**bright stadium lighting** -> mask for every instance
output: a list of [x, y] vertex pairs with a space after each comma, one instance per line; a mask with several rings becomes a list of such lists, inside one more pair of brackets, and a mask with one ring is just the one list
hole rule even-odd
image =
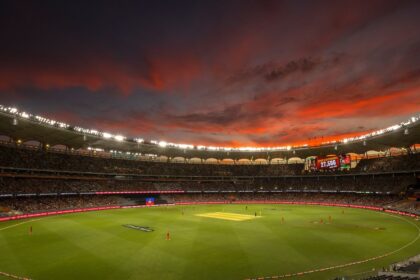
[[[15, 120], [11, 123], [17, 126], [19, 118], [28, 119], [32, 121], [62, 129], [69, 129], [81, 133], [105, 138], [106, 139], [112, 140], [120, 142], [127, 139], [127, 138], [121, 135], [114, 135], [110, 133], [100, 131], [93, 129], [88, 129], [76, 126], [71, 126], [68, 124], [54, 120], [49, 119], [38, 115], [33, 115], [26, 112], [20, 112], [17, 108], [0, 105], [0, 110], [12, 116]], [[407, 121], [397, 124], [365, 134], [359, 136], [344, 138], [336, 140], [322, 142], [321, 145], [333, 145], [339, 143], [347, 143], [356, 141], [360, 141], [386, 133], [395, 131], [399, 129], [410, 125], [418, 121], [420, 116], [412, 116]], [[219, 147], [199, 145], [195, 146], [198, 150], [221, 151], [237, 151], [250, 152], [271, 151], [290, 150], [293, 148], [305, 147], [306, 148], [311, 146], [307, 144], [295, 146], [265, 147], [240, 147], [236, 148], [232, 147]], [[179, 149], [194, 149], [194, 145], [186, 144], [168, 143], [164, 141], [152, 140], [150, 143], [161, 146], [178, 148]], [[146, 142], [143, 138], [131, 138], [129, 141], [140, 143]]]
[[178, 148], [185, 149], [193, 149], [194, 146], [189, 144], [178, 144], [178, 146], [177, 144]]
[[112, 138], [112, 135], [109, 133], [104, 132], [102, 135], [105, 139], [109, 139]]
[[118, 135], [114, 136], [114, 139], [120, 142], [124, 140], [125, 138], [125, 137], [121, 135]]
[[167, 142], [163, 141], [160, 141], [158, 144], [159, 146], [164, 148], [165, 147], [167, 146]]

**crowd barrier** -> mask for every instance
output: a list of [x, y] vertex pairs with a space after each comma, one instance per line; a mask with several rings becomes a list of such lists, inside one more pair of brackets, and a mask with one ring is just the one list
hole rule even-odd
[[306, 202], [284, 201], [232, 201], [208, 201], [204, 202], [179, 202], [172, 204], [143, 205], [132, 205], [120, 206], [122, 205], [100, 207], [86, 208], [73, 209], [69, 210], [53, 211], [37, 213], [16, 215], [15, 216], [3, 217], [0, 218], [0, 222], [32, 218], [36, 218], [57, 215], [86, 212], [106, 210], [117, 209], [137, 208], [154, 207], [164, 206], [183, 205], [198, 205], [221, 204], [276, 204], [299, 205], [311, 205], [324, 206], [343, 207], [361, 209], [371, 210], [376, 211], [382, 211], [388, 213], [411, 217], [416, 218], [420, 218], [420, 215], [408, 212], [391, 209], [386, 209], [382, 207], [347, 204], [335, 203], [313, 202]]

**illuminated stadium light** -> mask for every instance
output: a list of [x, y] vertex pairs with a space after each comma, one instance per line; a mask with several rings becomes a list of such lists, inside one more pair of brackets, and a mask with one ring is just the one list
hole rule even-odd
[[158, 144], [159, 146], [164, 148], [165, 147], [167, 146], [167, 142], [163, 141], [160, 141]]
[[[143, 143], [146, 141], [142, 138], [133, 138], [129, 139], [122, 135], [114, 135], [110, 133], [100, 131], [93, 129], [88, 129], [77, 126], [71, 126], [68, 124], [54, 120], [49, 119], [38, 115], [33, 115], [26, 112], [19, 112], [18, 108], [0, 105], [0, 111], [11, 115], [17, 120], [12, 123], [17, 126], [18, 121], [17, 117], [28, 119], [32, 121], [62, 129], [71, 130], [86, 135], [91, 135], [120, 142], [125, 140], [131, 142]], [[320, 144], [322, 145], [334, 145], [338, 143], [346, 143], [364, 140], [368, 138], [378, 136], [386, 133], [395, 131], [403, 127], [410, 125], [419, 121], [420, 116], [413, 116], [405, 122], [387, 127], [388, 128], [381, 129], [362, 135], [355, 137], [350, 137], [337, 140], [325, 141]], [[303, 144], [304, 145], [269, 147], [220, 147], [199, 145], [195, 147], [199, 150], [220, 151], [228, 152], [231, 151], [256, 152], [269, 151], [289, 151], [293, 148], [311, 147], [311, 145]], [[168, 143], [165, 141], [151, 140], [150, 143], [162, 147], [171, 147], [181, 149], [194, 149], [195, 146], [190, 144], [184, 144]]]
[[104, 150], [105, 149], [97, 148], [88, 147], [87, 149], [91, 151], [103, 152]]
[[114, 139], [120, 142], [126, 139], [125, 138], [125, 137], [121, 135], [118, 135], [114, 136]]
[[179, 147], [177, 148], [186, 149], [193, 149], [194, 147], [193, 145], [187, 144], [178, 144], [176, 145], [175, 143], [175, 146]]
[[102, 133], [103, 138], [108, 139], [112, 138], [112, 134], [108, 133]]

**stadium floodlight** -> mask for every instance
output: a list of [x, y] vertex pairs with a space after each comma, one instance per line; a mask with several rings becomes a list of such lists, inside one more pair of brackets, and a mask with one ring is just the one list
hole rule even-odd
[[103, 138], [108, 139], [112, 137], [113, 136], [109, 133], [104, 132], [103, 135], [102, 133]]
[[163, 141], [161, 141], [157, 144], [161, 147], [164, 148], [167, 146], [167, 142]]
[[121, 135], [118, 135], [114, 136], [114, 139], [120, 142], [124, 140], [125, 138], [125, 137]]
[[194, 146], [189, 144], [178, 144], [178, 146], [177, 144], [178, 148], [185, 149], [193, 149]]
[[[106, 139], [111, 139], [117, 141], [122, 141], [128, 138], [121, 135], [114, 135], [106, 132], [102, 132], [92, 129], [87, 129], [76, 126], [72, 127], [68, 124], [54, 120], [49, 119], [38, 115], [34, 115], [24, 112], [20, 112], [16, 107], [7, 107], [0, 104], [0, 110], [12, 115], [13, 115], [12, 125], [18, 125], [18, 117], [35, 120], [40, 123], [64, 129], [70, 129], [85, 134], [89, 134], [97, 136], [101, 136]], [[382, 129], [377, 130], [363, 135], [335, 140], [322, 142], [321, 145], [331, 145], [337, 143], [347, 143], [366, 139], [404, 128], [415, 122], [419, 121], [420, 117], [419, 115], [410, 117], [407, 121]], [[293, 148], [306, 147], [311, 146], [307, 144], [302, 145], [275, 147], [240, 147], [236, 148], [232, 147], [209, 147], [201, 145], [195, 146], [199, 150], [224, 151], [246, 151], [250, 152], [261, 151], [290, 150]], [[150, 143], [161, 146], [168, 147], [173, 147], [181, 149], [194, 149], [194, 145], [185, 144], [167, 143], [164, 141], [151, 140]], [[140, 143], [145, 142], [144, 138], [135, 138], [131, 140]], [[404, 131], [405, 135], [406, 131]]]

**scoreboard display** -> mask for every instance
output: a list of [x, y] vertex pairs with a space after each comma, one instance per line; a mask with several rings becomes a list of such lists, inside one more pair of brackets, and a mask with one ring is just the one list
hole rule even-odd
[[351, 164], [352, 160], [350, 155], [343, 154], [338, 156], [316, 157], [315, 159], [311, 159], [308, 163], [308, 169], [311, 170], [337, 170], [335, 169], [347, 170], [351, 169]]
[[319, 170], [327, 170], [336, 169], [340, 168], [340, 159], [339, 157], [335, 157], [319, 158], [319, 156], [316, 160], [316, 168]]

